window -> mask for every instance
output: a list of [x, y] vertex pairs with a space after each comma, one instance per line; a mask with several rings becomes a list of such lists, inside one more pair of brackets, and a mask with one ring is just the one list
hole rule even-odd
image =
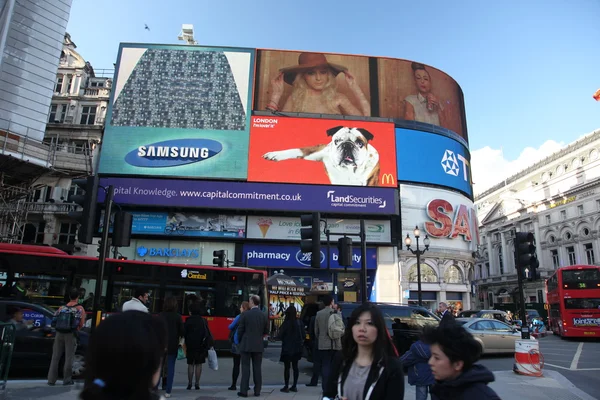
[[69, 93], [71, 92], [71, 90], [74, 78], [74, 75], [67, 75], [67, 81], [66, 92]]
[[95, 106], [83, 106], [82, 108], [82, 112], [80, 124], [89, 125], [93, 125], [95, 122], [96, 115], [96, 111], [97, 107]]
[[566, 220], [567, 218], [566, 210], [562, 210], [560, 213], [561, 217], [562, 220]]
[[596, 262], [595, 261], [593, 246], [591, 243], [588, 243], [583, 246], [585, 246], [585, 250], [587, 262], [587, 264], [592, 265]]
[[596, 200], [596, 204], [597, 210], [599, 210], [600, 212], [600, 200]]
[[543, 291], [541, 290], [537, 290], [537, 295], [538, 301], [539, 303], [543, 303], [544, 302], [543, 295]]
[[43, 244], [44, 240], [44, 233], [46, 225], [45, 221], [38, 222], [36, 234], [35, 241], [36, 244]]
[[[565, 309], [576, 309], [595, 310], [600, 309], [600, 298], [578, 298], [574, 299], [565, 299]], [[578, 318], [574, 318], [574, 321], [578, 320]], [[584, 317], [580, 319], [585, 319]]]
[[579, 216], [584, 215], [584, 209], [583, 205], [578, 205], [578, 214], [581, 215]]
[[479, 277], [480, 279], [484, 278], [483, 275], [483, 269], [481, 265], [479, 267]]
[[52, 104], [50, 108], [50, 112], [48, 120], [49, 123], [53, 123], [57, 118], [56, 118], [58, 107], [58, 105], [54, 104]]
[[499, 241], [500, 239], [500, 235], [499, 233], [495, 233], [494, 235], [494, 239], [495, 241]]
[[498, 248], [498, 254], [500, 273], [501, 275], [504, 274], [504, 270], [502, 252], [502, 248], [500, 245]]
[[486, 263], [486, 277], [489, 277], [490, 275], [490, 264], [488, 263]]
[[[438, 282], [438, 278], [436, 272], [429, 265], [425, 264], [420, 264], [421, 282], [424, 283], [434, 283]], [[417, 265], [413, 265], [410, 269], [408, 274], [409, 282], [417, 282], [418, 280], [417, 269]]]
[[525, 223], [525, 227], [524, 231], [526, 232], [528, 232], [532, 231], [532, 223], [527, 223], [526, 225]]
[[67, 199], [71, 196], [76, 195], [82, 195], [85, 193], [83, 189], [73, 183], [72, 182], [68, 192]]
[[93, 81], [92, 81], [90, 85], [92, 87], [104, 87], [103, 82]]
[[56, 81], [55, 88], [55, 93], [60, 93], [62, 92], [63, 80], [63, 76], [58, 76]]
[[566, 248], [567, 250], [568, 255], [569, 265], [574, 265], [576, 264], [576, 260], [574, 247], [571, 246]]
[[450, 266], [450, 267], [446, 269], [444, 278], [445, 278], [446, 283], [463, 283], [463, 279], [461, 271], [455, 266]]
[[550, 224], [551, 222], [551, 217], [550, 215], [546, 215], [545, 217], [546, 221], [546, 224]]
[[559, 267], [559, 259], [558, 250], [551, 250], [551, 256], [553, 264], [553, 268], [556, 269], [560, 268]]
[[73, 223], [61, 223], [60, 227], [60, 231], [58, 239], [58, 244], [75, 244], [76, 235], [77, 229], [77, 224]]

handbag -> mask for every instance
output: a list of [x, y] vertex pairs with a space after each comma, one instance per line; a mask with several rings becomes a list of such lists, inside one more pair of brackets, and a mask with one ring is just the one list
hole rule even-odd
[[208, 351], [208, 360], [209, 368], [215, 371], [219, 370], [218, 369], [218, 360], [216, 352], [213, 346]]
[[179, 346], [178, 349], [177, 356], [177, 360], [181, 360], [186, 359], [186, 354], [182, 346]]

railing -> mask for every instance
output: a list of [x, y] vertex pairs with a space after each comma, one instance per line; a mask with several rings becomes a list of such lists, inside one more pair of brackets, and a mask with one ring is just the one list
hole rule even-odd
[[49, 160], [51, 152], [51, 147], [44, 143], [33, 140], [27, 137], [11, 134], [4, 131], [0, 131], [0, 152], [5, 153], [9, 152], [17, 155], [24, 160], [43, 167], [49, 168], [50, 166]]
[[108, 98], [110, 94], [110, 89], [102, 87], [99, 87], [95, 88], [85, 88], [84, 91], [84, 96], [97, 97], [104, 97]]
[[27, 211], [31, 213], [43, 213], [62, 214], [66, 214], [70, 212], [75, 212], [79, 206], [77, 204], [69, 203], [63, 203], [41, 202], [27, 202], [26, 205]]

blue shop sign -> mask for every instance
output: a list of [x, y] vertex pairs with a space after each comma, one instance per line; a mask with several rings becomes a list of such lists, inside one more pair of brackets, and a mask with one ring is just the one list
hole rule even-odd
[[[311, 254], [302, 253], [299, 246], [259, 245], [248, 244], [243, 246], [243, 258], [247, 263], [247, 267], [287, 268], [311, 268]], [[367, 269], [377, 269], [377, 248], [367, 248]], [[330, 250], [331, 258], [330, 268], [334, 269], [344, 269], [338, 264], [339, 254], [336, 246], [332, 246]], [[348, 269], [359, 269], [361, 266], [361, 252], [359, 248], [353, 248], [353, 265]], [[322, 245], [321, 252], [321, 268], [326, 268], [327, 264], [326, 260], [327, 248]]]

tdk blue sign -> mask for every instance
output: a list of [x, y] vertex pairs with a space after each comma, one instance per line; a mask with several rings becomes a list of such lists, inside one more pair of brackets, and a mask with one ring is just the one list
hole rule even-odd
[[143, 246], [139, 246], [137, 249], [138, 256], [143, 257], [171, 257], [194, 258], [199, 258], [199, 249], [171, 248], [152, 248], [154, 247], [147, 248]]
[[141, 146], [125, 155], [125, 160], [128, 164], [139, 167], [149, 167], [153, 168], [172, 167], [194, 163], [208, 159], [218, 154], [222, 151], [223, 147], [221, 143], [217, 141], [209, 139], [175, 139]]
[[470, 154], [464, 145], [457, 141], [442, 135], [400, 128], [396, 128], [396, 144], [398, 181], [425, 183], [445, 186], [457, 189], [472, 197]]

